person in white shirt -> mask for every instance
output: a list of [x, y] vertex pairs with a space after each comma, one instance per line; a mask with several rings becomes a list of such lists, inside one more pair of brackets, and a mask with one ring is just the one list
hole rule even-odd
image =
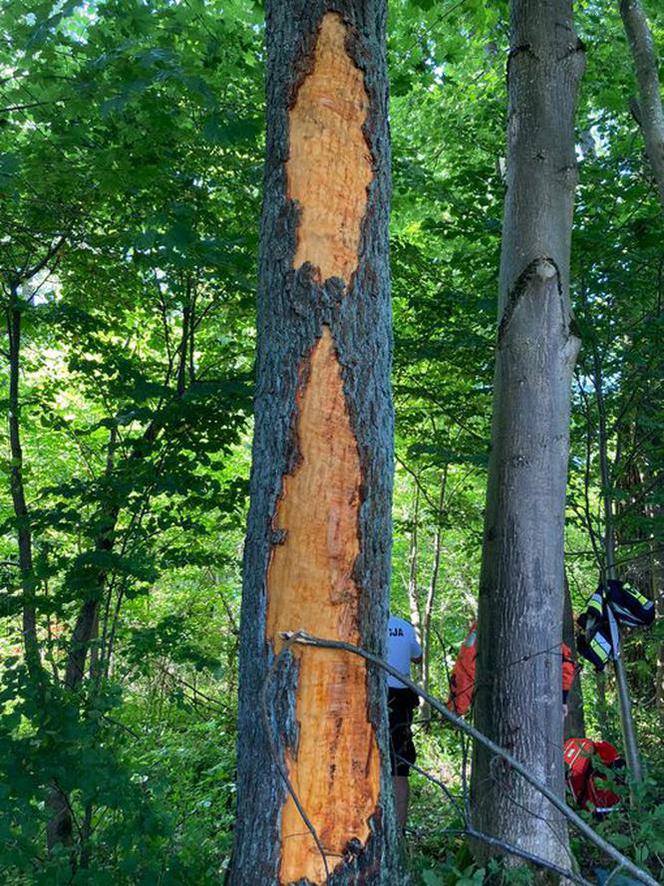
[[[411, 728], [413, 713], [419, 702], [417, 694], [392, 675], [388, 675], [388, 706], [389, 712], [391, 769], [393, 780], [398, 831], [403, 834], [407, 817], [409, 797], [409, 787], [408, 778], [411, 766], [415, 761], [416, 755]], [[410, 676], [410, 662], [419, 663], [422, 659], [422, 651], [412, 625], [404, 619], [390, 615], [388, 626], [387, 662], [405, 676]]]

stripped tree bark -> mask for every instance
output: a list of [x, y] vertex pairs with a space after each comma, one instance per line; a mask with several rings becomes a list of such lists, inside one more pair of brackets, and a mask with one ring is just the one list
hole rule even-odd
[[[569, 296], [570, 239], [576, 176], [574, 125], [576, 95], [583, 68], [583, 50], [574, 30], [571, 0], [511, 0], [511, 49], [508, 62], [508, 107], [507, 188], [503, 226], [493, 420], [479, 604], [478, 660], [475, 716], [478, 729], [528, 767], [557, 796], [563, 793], [561, 669], [560, 655], [532, 654], [540, 650], [558, 650], [562, 637], [564, 565], [563, 537], [569, 437], [570, 383], [579, 343], [574, 333]], [[563, 865], [567, 856], [566, 829], [562, 817], [539, 792], [512, 771], [494, 762], [484, 745], [475, 744], [471, 789], [472, 827]], [[489, 850], [477, 844], [476, 855], [483, 860]]]
[[[381, 651], [386, 643], [391, 519], [393, 423], [389, 381], [391, 337], [388, 252], [389, 152], [384, 0], [270, 0], [266, 4], [267, 82], [267, 140], [259, 274], [257, 385], [250, 510], [245, 550], [240, 655], [237, 829], [229, 880], [231, 884], [323, 883], [340, 883], [393, 884], [400, 882], [387, 755], [386, 703], [383, 680], [361, 663], [331, 650], [319, 656], [306, 649], [288, 651], [288, 663], [274, 681], [275, 714], [270, 737], [257, 714], [258, 699], [285, 630], [305, 629]], [[324, 850], [324, 860], [281, 776], [286, 771]]]
[[659, 63], [653, 39], [644, 10], [639, 0], [619, 0], [619, 7], [634, 62], [639, 91], [639, 103], [633, 109], [644, 138], [646, 151], [655, 179], [660, 200], [664, 209], [664, 110], [662, 104], [659, 76]]

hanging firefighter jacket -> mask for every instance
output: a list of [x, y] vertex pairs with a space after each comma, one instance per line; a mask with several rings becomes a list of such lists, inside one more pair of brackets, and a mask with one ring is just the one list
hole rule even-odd
[[604, 773], [598, 770], [597, 762], [617, 775], [616, 781], [620, 779], [621, 772], [625, 767], [625, 762], [611, 743], [604, 741], [595, 742], [585, 738], [570, 738], [565, 742], [564, 749], [565, 774], [566, 782], [577, 806], [582, 809], [592, 811], [597, 818], [602, 818], [620, 803], [620, 798], [611, 788]]
[[[467, 636], [462, 644], [450, 677], [450, 696], [446, 706], [459, 716], [466, 716], [472, 704], [474, 690], [477, 649], [477, 625], [473, 623]], [[575, 678], [576, 667], [568, 645], [561, 643], [563, 703], [567, 702], [567, 696]]]
[[654, 603], [632, 587], [618, 580], [610, 580], [605, 583], [600, 583], [597, 590], [590, 599], [586, 610], [577, 620], [580, 631], [577, 641], [578, 651], [600, 671], [604, 670], [608, 661], [615, 656], [619, 642], [618, 623], [628, 627], [646, 627], [652, 624], [655, 614]]
[[655, 606], [654, 601], [647, 598], [637, 590], [628, 584], [620, 581], [610, 579], [607, 583], [606, 594], [610, 607], [620, 624], [630, 627], [649, 627], [653, 623], [655, 616]]

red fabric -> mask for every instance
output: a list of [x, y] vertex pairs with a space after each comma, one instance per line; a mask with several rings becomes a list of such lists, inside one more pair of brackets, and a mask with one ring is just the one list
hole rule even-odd
[[573, 684], [576, 672], [576, 668], [570, 647], [566, 643], [561, 643], [562, 661], [562, 687], [564, 692], [568, 692]]
[[620, 757], [615, 747], [608, 742], [596, 742], [582, 738], [571, 738], [566, 741], [564, 748], [564, 759], [566, 766], [566, 779], [577, 805], [584, 810], [593, 810], [599, 814], [607, 813], [620, 802], [620, 797], [606, 786], [606, 781], [600, 773], [593, 771], [593, 757], [598, 758], [606, 766], [612, 766]]
[[[477, 624], [473, 623], [461, 647], [450, 677], [450, 696], [446, 706], [458, 715], [463, 717], [469, 711], [473, 699], [477, 650]], [[562, 642], [561, 646], [562, 658], [562, 685], [563, 691], [568, 692], [574, 681], [576, 668], [569, 646]]]
[[594, 742], [594, 748], [595, 752], [600, 758], [602, 763], [606, 766], [610, 766], [615, 763], [616, 760], [619, 759], [619, 755], [616, 749], [611, 743], [604, 741]]
[[564, 744], [564, 760], [566, 767], [567, 782], [576, 802], [580, 807], [585, 808], [588, 784], [592, 771], [592, 765], [591, 761], [594, 751], [594, 744], [591, 740], [582, 738], [570, 738]]
[[458, 715], [463, 717], [468, 711], [472, 703], [474, 688], [475, 672], [477, 649], [477, 642], [476, 623], [473, 623], [468, 634], [464, 640], [450, 677], [450, 697], [446, 706]]

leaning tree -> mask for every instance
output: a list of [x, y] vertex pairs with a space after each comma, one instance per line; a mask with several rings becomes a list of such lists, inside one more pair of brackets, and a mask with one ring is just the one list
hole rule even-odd
[[385, 37], [386, 0], [271, 0], [266, 5], [267, 83], [267, 136], [259, 275], [257, 383], [250, 510], [245, 550], [240, 659], [237, 827], [229, 883], [396, 883], [399, 879], [386, 754], [387, 729], [383, 679], [357, 658], [340, 651], [284, 646], [283, 633], [303, 629], [326, 638], [356, 643], [381, 653], [385, 642], [390, 555], [393, 424], [390, 389], [391, 323], [388, 240], [390, 180]]

